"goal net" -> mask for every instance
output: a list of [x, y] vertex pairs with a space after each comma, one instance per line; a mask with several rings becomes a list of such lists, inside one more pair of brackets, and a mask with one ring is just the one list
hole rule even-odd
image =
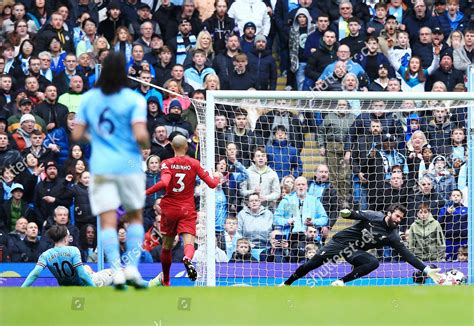
[[[472, 236], [472, 222], [468, 214], [472, 197], [469, 162], [470, 140], [468, 110], [474, 108], [473, 93], [254, 92], [221, 91], [208, 92], [206, 102], [193, 101], [199, 121], [199, 151], [202, 163], [223, 176], [223, 183], [215, 190], [197, 189], [200, 206], [198, 241], [201, 251], [198, 262], [200, 284], [224, 286], [243, 285], [278, 285], [311, 257], [338, 232], [356, 223], [338, 216], [341, 209], [386, 211], [391, 204], [403, 204], [407, 209], [406, 217], [400, 224], [400, 238], [417, 257], [446, 271], [455, 268], [468, 275]], [[351, 283], [355, 285], [394, 285], [413, 284], [414, 268], [403, 261], [397, 253], [389, 247], [369, 251], [380, 263], [380, 267], [369, 275]], [[315, 286], [326, 285], [350, 272], [352, 268], [341, 255], [294, 284]]]

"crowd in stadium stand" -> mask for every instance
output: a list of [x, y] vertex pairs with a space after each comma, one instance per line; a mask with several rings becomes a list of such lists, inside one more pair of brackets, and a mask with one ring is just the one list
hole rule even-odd
[[[35, 262], [42, 252], [54, 245], [44, 232], [54, 224], [68, 225], [71, 244], [80, 248], [85, 262], [97, 262], [96, 218], [91, 212], [88, 196], [90, 143], [73, 143], [70, 136], [81, 95], [94, 85], [98, 66], [110, 51], [124, 53], [129, 76], [160, 86], [164, 91], [133, 80], [129, 85], [147, 99], [151, 149], [143, 152], [148, 187], [160, 180], [160, 161], [174, 156], [169, 139], [179, 132], [189, 139], [189, 155], [200, 158], [199, 130], [205, 127], [198, 122], [194, 99], [204, 101], [207, 90], [276, 90], [279, 78], [285, 80], [284, 90], [303, 90], [361, 92], [466, 91], [466, 70], [474, 56], [474, 1], [468, 0], [361, 1], [265, 0], [206, 1], [198, 0], [16, 0], [1, 4], [0, 109], [0, 261]], [[467, 183], [466, 108], [448, 109], [447, 103], [421, 103], [406, 100], [396, 105], [408, 111], [395, 112], [388, 102], [374, 101], [369, 104], [354, 100], [340, 100], [328, 114], [286, 111], [284, 101], [276, 101], [274, 110], [259, 110], [221, 106], [215, 112], [216, 144], [216, 169], [225, 178], [216, 191], [216, 260], [220, 262], [302, 262], [310, 258], [327, 238], [342, 208], [384, 210], [394, 202], [407, 205], [409, 214], [401, 229], [403, 239], [418, 257], [426, 261], [467, 260]], [[160, 262], [160, 199], [162, 192], [147, 197], [145, 207], [146, 234], [141, 262]], [[307, 133], [314, 134], [326, 163], [319, 166], [310, 180], [303, 177], [301, 154]], [[396, 261], [396, 255], [384, 249], [374, 253], [382, 261]], [[173, 259], [180, 262], [184, 252], [178, 236], [173, 251]], [[127, 224], [123, 222], [118, 230], [121, 245], [125, 243]], [[197, 232], [203, 236], [205, 227], [198, 225]], [[195, 189], [197, 201], [204, 188]]]

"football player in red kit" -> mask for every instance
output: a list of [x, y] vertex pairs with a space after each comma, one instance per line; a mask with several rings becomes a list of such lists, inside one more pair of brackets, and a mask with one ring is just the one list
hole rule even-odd
[[195, 281], [197, 277], [197, 272], [191, 261], [194, 255], [194, 246], [196, 231], [196, 226], [197, 214], [194, 199], [194, 193], [197, 176], [211, 188], [215, 188], [219, 183], [219, 178], [212, 178], [200, 165], [199, 161], [186, 155], [188, 147], [187, 140], [183, 135], [176, 135], [171, 142], [175, 157], [165, 160], [161, 164], [161, 179], [158, 183], [146, 190], [146, 196], [165, 188], [166, 192], [160, 203], [162, 214], [160, 225], [163, 238], [163, 242], [161, 260], [163, 272], [162, 283], [165, 287], [170, 285], [170, 277], [169, 273], [172, 260], [171, 251], [176, 234], [181, 235], [184, 246], [184, 256], [183, 261], [190, 279]]

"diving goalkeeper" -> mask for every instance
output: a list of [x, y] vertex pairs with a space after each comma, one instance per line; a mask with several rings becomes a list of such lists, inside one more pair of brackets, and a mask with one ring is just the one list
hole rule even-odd
[[355, 224], [335, 234], [331, 241], [320, 249], [309, 261], [298, 267], [296, 271], [282, 284], [288, 286], [297, 280], [303, 277], [309, 272], [329, 262], [335, 262], [339, 258], [343, 258], [349, 263], [353, 265], [353, 269], [350, 273], [338, 280], [334, 281], [331, 285], [336, 286], [343, 286], [347, 283], [368, 274], [378, 268], [379, 264], [378, 260], [372, 255], [366, 252], [367, 250], [389, 246], [396, 250], [405, 262], [422, 271], [436, 283], [438, 283], [443, 275], [439, 274], [440, 269], [433, 269], [426, 265], [412, 254], [404, 245], [399, 236], [398, 227], [401, 221], [406, 216], [406, 208], [399, 204], [393, 204], [388, 209], [385, 215], [381, 212], [369, 211], [352, 211], [345, 209], [340, 212], [341, 217], [360, 221]]

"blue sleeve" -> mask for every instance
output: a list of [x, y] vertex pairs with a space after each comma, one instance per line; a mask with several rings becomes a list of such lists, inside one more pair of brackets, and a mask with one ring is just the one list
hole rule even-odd
[[42, 266], [37, 264], [34, 269], [30, 272], [28, 276], [24, 282], [21, 286], [22, 287], [28, 287], [32, 285], [34, 281], [38, 278], [41, 272], [43, 271], [44, 267]]
[[81, 100], [80, 103], [79, 108], [76, 114], [75, 118], [76, 122], [81, 123], [79, 124], [87, 125], [88, 123], [86, 112], [88, 106], [88, 102], [87, 100], [89, 96], [87, 96], [91, 93], [87, 94], [87, 93], [83, 95]]
[[234, 165], [237, 171], [239, 172], [237, 176], [236, 175], [236, 180], [237, 182], [241, 182], [247, 180], [249, 176], [248, 172], [244, 165], [241, 163], [237, 161], [236, 161]]
[[137, 95], [135, 106], [132, 115], [131, 119], [132, 123], [135, 122], [142, 122], [147, 121], [147, 103], [145, 99], [142, 95], [137, 94], [138, 96]]
[[288, 218], [288, 213], [287, 208], [289, 204], [288, 200], [287, 198], [283, 198], [283, 199], [278, 206], [274, 214], [274, 225], [283, 227], [286, 226]]
[[320, 201], [316, 201], [315, 205], [316, 205], [315, 211], [316, 215], [317, 216], [313, 217], [312, 222], [314, 225], [319, 227], [328, 225], [328, 220], [329, 222], [328, 216], [325, 209]]
[[77, 273], [79, 277], [87, 286], [96, 287], [96, 286], [91, 277], [89, 273], [87, 273], [82, 263], [75, 268]]

